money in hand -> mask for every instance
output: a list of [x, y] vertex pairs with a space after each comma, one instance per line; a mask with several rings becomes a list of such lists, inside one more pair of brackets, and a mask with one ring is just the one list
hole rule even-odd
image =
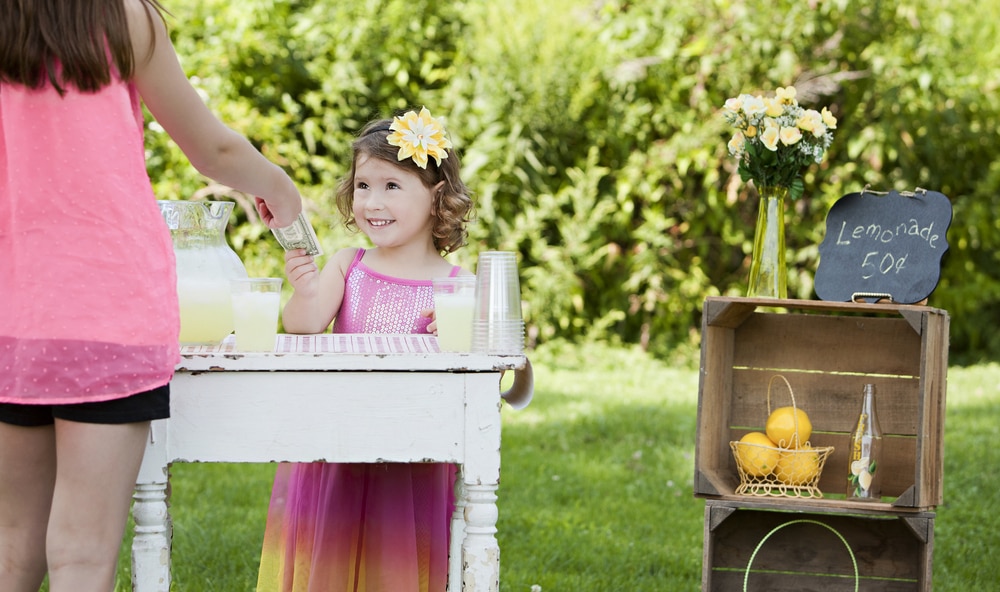
[[285, 250], [298, 249], [305, 249], [307, 254], [315, 256], [324, 254], [322, 250], [314, 230], [311, 224], [307, 219], [304, 212], [301, 212], [293, 224], [282, 228], [272, 229], [272, 232], [280, 244]]

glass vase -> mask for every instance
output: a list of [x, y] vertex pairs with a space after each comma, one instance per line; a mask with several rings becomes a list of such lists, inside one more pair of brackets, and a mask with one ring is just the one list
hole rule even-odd
[[789, 188], [780, 186], [764, 186], [758, 188], [759, 197], [759, 208], [754, 240], [747, 293], [747, 297], [772, 298], [787, 298], [787, 275], [785, 243], [784, 203], [789, 193]]

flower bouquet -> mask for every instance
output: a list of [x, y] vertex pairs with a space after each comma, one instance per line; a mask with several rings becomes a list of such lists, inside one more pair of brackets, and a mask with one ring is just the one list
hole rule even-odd
[[826, 107], [819, 111], [803, 108], [797, 103], [795, 87], [778, 88], [772, 96], [742, 94], [725, 102], [722, 116], [736, 130], [728, 143], [728, 151], [739, 160], [739, 175], [744, 182], [752, 180], [761, 198], [751, 260], [748, 296], [786, 298], [785, 240], [783, 207], [785, 199], [797, 200], [804, 192], [802, 173], [812, 163], [821, 163], [832, 141], [837, 120]]
[[821, 163], [833, 139], [832, 129], [836, 129], [837, 120], [826, 107], [819, 111], [803, 108], [797, 103], [795, 87], [785, 87], [776, 89], [773, 98], [744, 94], [726, 101], [723, 110], [723, 117], [736, 130], [728, 144], [729, 153], [739, 159], [739, 174], [744, 182], [752, 180], [757, 188], [768, 187], [788, 187], [790, 200], [798, 199], [804, 191], [802, 173], [811, 163]]

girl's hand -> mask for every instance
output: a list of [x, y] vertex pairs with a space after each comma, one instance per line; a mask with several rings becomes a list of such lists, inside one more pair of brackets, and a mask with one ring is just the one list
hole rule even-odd
[[290, 283], [296, 291], [303, 292], [308, 292], [310, 288], [316, 284], [319, 276], [319, 270], [312, 255], [308, 255], [305, 249], [293, 249], [285, 252], [285, 273]]
[[431, 308], [432, 309], [422, 309], [419, 314], [423, 317], [428, 317], [432, 319], [432, 321], [427, 327], [427, 331], [432, 334], [437, 335], [436, 316], [435, 310]]

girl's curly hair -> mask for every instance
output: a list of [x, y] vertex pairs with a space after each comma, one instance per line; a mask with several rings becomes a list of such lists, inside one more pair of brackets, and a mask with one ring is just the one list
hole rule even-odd
[[469, 190], [459, 176], [460, 164], [458, 156], [454, 149], [449, 150], [448, 155], [439, 166], [434, 159], [429, 159], [426, 169], [418, 167], [411, 157], [401, 161], [397, 159], [398, 148], [386, 141], [390, 131], [391, 119], [380, 119], [367, 124], [352, 145], [352, 160], [349, 173], [339, 183], [336, 192], [336, 204], [348, 228], [357, 230], [357, 225], [353, 212], [354, 191], [356, 168], [359, 157], [377, 158], [417, 175], [426, 187], [431, 188], [444, 180], [443, 188], [434, 195], [434, 212], [437, 219], [432, 231], [435, 246], [441, 253], [451, 253], [465, 245], [468, 234], [467, 225], [473, 214], [474, 207]]

